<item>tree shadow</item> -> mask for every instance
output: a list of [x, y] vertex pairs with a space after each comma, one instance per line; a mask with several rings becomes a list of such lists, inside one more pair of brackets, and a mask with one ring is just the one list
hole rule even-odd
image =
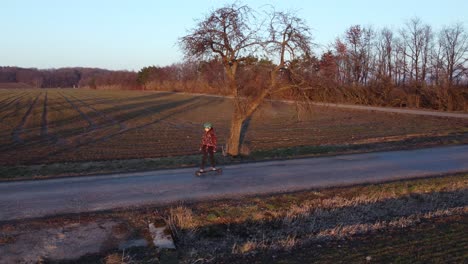
[[241, 129], [240, 138], [239, 142], [240, 152], [241, 156], [247, 156], [250, 154], [249, 143], [251, 142], [246, 141], [246, 136], [252, 120], [252, 116], [249, 116], [243, 123]]
[[[161, 104], [155, 104], [160, 101], [154, 101], [154, 99], [160, 99], [169, 94], [159, 94], [156, 96], [152, 96], [152, 101], [144, 103], [133, 103], [120, 106], [115, 106], [102, 111], [95, 111], [92, 113], [86, 113], [86, 117], [91, 120], [97, 118], [102, 118], [102, 115], [106, 115], [115, 111], [126, 111], [126, 112], [111, 118], [117, 122], [96, 123], [95, 127], [91, 128], [75, 127], [64, 130], [58, 130], [52, 135], [56, 138], [63, 138], [89, 134], [99, 130], [108, 128], [124, 122], [139, 118], [144, 118], [162, 113], [171, 109], [190, 102], [190, 99], [179, 101], [174, 100]], [[35, 136], [37, 137], [28, 138], [28, 144], [10, 144], [1, 146], [0, 150], [7, 151], [23, 146], [31, 147], [31, 146], [43, 143], [53, 143], [48, 140], [43, 138], [40, 136]], [[77, 121], [78, 116], [50, 123], [47, 126], [60, 127]], [[195, 101], [199, 97], [194, 97]], [[87, 106], [79, 106], [83, 108]]]
[[[196, 97], [192, 97], [185, 100], [180, 101], [176, 101], [161, 105], [156, 106], [150, 109], [153, 111], [164, 113], [166, 113], [157, 118], [158, 119], [151, 122], [144, 123], [138, 126], [108, 134], [98, 137], [94, 135], [90, 135], [90, 137], [83, 141], [71, 146], [68, 146], [64, 148], [47, 154], [42, 160], [46, 160], [49, 158], [63, 154], [93, 144], [106, 141], [110, 139], [123, 134], [129, 132], [141, 129], [163, 122], [167, 122], [167, 120], [176, 115], [190, 111], [195, 108], [200, 107], [206, 104], [206, 100], [212, 101], [204, 98]], [[32, 159], [34, 160], [28, 160], [27, 163], [40, 162], [41, 160]], [[135, 111], [139, 114], [146, 113], [144, 114], [148, 115], [147, 111]], [[178, 109], [176, 110], [166, 114], [173, 109]]]

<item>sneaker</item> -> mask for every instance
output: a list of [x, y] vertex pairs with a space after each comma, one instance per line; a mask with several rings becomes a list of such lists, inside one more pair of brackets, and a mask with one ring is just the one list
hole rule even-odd
[[202, 173], [204, 172], [204, 169], [200, 169], [199, 172]]
[[211, 167], [212, 172], [213, 171], [214, 171], [218, 170], [214, 167]]

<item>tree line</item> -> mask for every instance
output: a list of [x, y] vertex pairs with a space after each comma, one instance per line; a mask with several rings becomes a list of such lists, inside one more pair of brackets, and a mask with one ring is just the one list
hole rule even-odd
[[[302, 54], [281, 63], [279, 69], [282, 77], [295, 78], [295, 84], [302, 86], [301, 93], [306, 93], [311, 100], [317, 101], [403, 107], [429, 108], [441, 110], [461, 110], [468, 111], [468, 34], [463, 24], [459, 23], [443, 27], [438, 31], [433, 30], [431, 26], [422, 22], [419, 18], [412, 18], [399, 29], [393, 30], [388, 28], [376, 29], [359, 25], [350, 26], [334, 43], [329, 44], [321, 54]], [[226, 62], [227, 58], [215, 52], [208, 60], [202, 57], [179, 64], [163, 67], [152, 66], [141, 69], [138, 75], [139, 84], [147, 89], [232, 94], [232, 89], [229, 89], [229, 72], [235, 62], [238, 91], [246, 97], [263, 91], [271, 81], [269, 75], [278, 65], [278, 54], [270, 50], [257, 56], [247, 55], [240, 60]], [[294, 98], [294, 92], [289, 89], [284, 91], [268, 95], [279, 98]]]
[[31, 88], [79, 88], [102, 89], [139, 89], [136, 79], [138, 73], [130, 71], [114, 71], [102, 69], [77, 67], [73, 68], [46, 69], [11, 67], [0, 67], [0, 83], [21, 83]]
[[[40, 69], [12, 67], [0, 67], [0, 82], [5, 83], [11, 82], [24, 83], [32, 87], [41, 88], [71, 87], [97, 89], [124, 89], [161, 90], [210, 93], [230, 95], [234, 92], [242, 96], [253, 96], [260, 93], [271, 84], [271, 72], [276, 71], [276, 80], [286, 81], [302, 88], [301, 90], [287, 89], [268, 94], [268, 97], [292, 99], [298, 91], [312, 100], [329, 102], [410, 107], [420, 107], [444, 110], [468, 110], [468, 34], [463, 24], [459, 23], [446, 26], [437, 31], [418, 18], [412, 18], [397, 29], [384, 28], [378, 29], [368, 26], [355, 25], [351, 26], [322, 52], [309, 52], [313, 45], [294, 57], [283, 57], [283, 62], [278, 63], [281, 49], [280, 45], [270, 45], [269, 50], [249, 49], [245, 54], [236, 54], [230, 58], [227, 54], [213, 52], [211, 57], [201, 53], [183, 62], [167, 66], [147, 66], [136, 72], [86, 68]], [[196, 54], [198, 46], [185, 36], [180, 42], [182, 50]], [[277, 25], [270, 24], [269, 34], [274, 34], [286, 17], [284, 13], [276, 13]], [[201, 41], [210, 34], [209, 27], [214, 25], [205, 24], [206, 28], [198, 32]], [[309, 32], [307, 26], [303, 22], [295, 34]], [[248, 17], [236, 17], [246, 25]], [[250, 39], [250, 44], [260, 44], [258, 39]], [[231, 81], [234, 68], [236, 77], [235, 84]], [[281, 36], [272, 36], [271, 40], [278, 40]], [[304, 48], [296, 45], [295, 50]], [[228, 86], [235, 85], [236, 89]]]

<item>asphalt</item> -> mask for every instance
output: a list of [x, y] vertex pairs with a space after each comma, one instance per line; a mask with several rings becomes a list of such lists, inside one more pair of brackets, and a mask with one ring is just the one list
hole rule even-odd
[[190, 168], [144, 172], [30, 181], [0, 182], [0, 221], [33, 218], [71, 213], [89, 212], [121, 208], [131, 208], [147, 205], [156, 205], [223, 198], [235, 198], [246, 195], [286, 192], [327, 187], [380, 182], [468, 171], [468, 145], [455, 146], [403, 151], [382, 152], [325, 157], [263, 162], [224, 166], [222, 175], [208, 174], [198, 177], [194, 176], [195, 168]]
[[[427, 109], [417, 108], [390, 107], [375, 106], [371, 106], [354, 104], [344, 104], [330, 103], [316, 102], [312, 102], [312, 105], [339, 108], [359, 110], [379, 112], [383, 112], [415, 115], [430, 116], [451, 118], [455, 118], [468, 119], [468, 113], [459, 111], [461, 112], [440, 111]], [[181, 93], [183, 94], [203, 96], [207, 97], [226, 98], [232, 99], [234, 97], [232, 96], [214, 95], [210, 94], [192, 93]], [[272, 100], [270, 99], [266, 101], [273, 101], [286, 103], [293, 104], [298, 103], [290, 100]]]
[[393, 107], [383, 107], [373, 106], [357, 105], [341, 104], [323, 103], [315, 102], [312, 104], [319, 106], [333, 107], [340, 108], [371, 111], [384, 112], [415, 115], [430, 116], [443, 117], [468, 119], [468, 113], [460, 112], [435, 111], [434, 110], [418, 109], [401, 108]]

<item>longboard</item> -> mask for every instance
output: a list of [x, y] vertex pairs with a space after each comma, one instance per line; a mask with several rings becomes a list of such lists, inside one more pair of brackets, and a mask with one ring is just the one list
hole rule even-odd
[[198, 169], [195, 173], [196, 176], [201, 176], [203, 174], [208, 174], [212, 173], [217, 174], [217, 175], [222, 174], [222, 168], [216, 168], [218, 169], [214, 170], [209, 169], [205, 170], [202, 172], [201, 173]]

